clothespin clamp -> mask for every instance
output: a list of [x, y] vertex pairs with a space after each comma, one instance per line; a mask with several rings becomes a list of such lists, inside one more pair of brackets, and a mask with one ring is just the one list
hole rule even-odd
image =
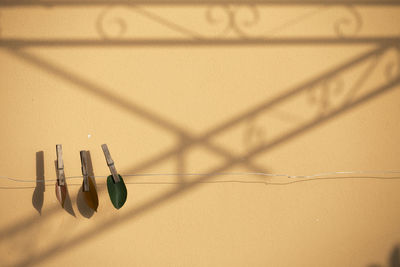
[[65, 177], [63, 160], [62, 153], [62, 146], [61, 144], [57, 144], [56, 146], [57, 162], [57, 171], [58, 175], [57, 180], [58, 185], [63, 186], [65, 185]]
[[114, 183], [116, 183], [120, 182], [120, 179], [117, 172], [115, 167], [114, 162], [111, 157], [110, 153], [106, 144], [102, 144], [101, 146], [106, 159], [106, 161], [112, 175], [112, 176]]
[[83, 177], [83, 192], [88, 192], [89, 190], [88, 170], [87, 163], [87, 155], [85, 150], [81, 150], [83, 151], [80, 151], [81, 164], [81, 168]]

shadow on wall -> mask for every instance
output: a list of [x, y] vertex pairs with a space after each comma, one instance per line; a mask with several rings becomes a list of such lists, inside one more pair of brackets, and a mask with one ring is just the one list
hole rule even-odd
[[177, 5], [217, 4], [215, 3], [224, 4], [249, 4], [249, 3], [261, 5], [266, 4], [274, 4], [278, 3], [284, 5], [302, 5], [316, 4], [319, 2], [327, 5], [332, 4], [332, 5], [347, 4], [359, 4], [372, 5], [376, 4], [383, 5], [397, 5], [399, 4], [398, 0], [325, 0], [327, 1], [319, 0], [278, 0], [223, 0], [219, 1], [217, 0], [127, 0], [113, 0], [112, 2], [105, 0], [75, 0], [61, 1], [43, 0], [39, 1], [31, 0], [0, 0], [0, 6], [50, 6], [54, 7], [61, 6], [96, 5], [121, 5], [129, 3], [132, 4], [160, 5], [160, 4], [172, 6]]
[[43, 151], [39, 151], [37, 152], [36, 153], [36, 185], [32, 198], [32, 204], [33, 206], [38, 212], [41, 216], [41, 211], [43, 206], [44, 198], [45, 185], [44, 176], [44, 153]]
[[[147, 110], [116, 95], [110, 90], [78, 74], [62, 68], [28, 52], [18, 49], [9, 51], [10, 53], [27, 62], [46, 71], [50, 74], [76, 86], [86, 92], [91, 93], [113, 105], [119, 106], [134, 117], [138, 116], [184, 139], [175, 147], [167, 151], [161, 152], [130, 168], [129, 172], [134, 173], [140, 172], [156, 164], [172, 158], [178, 158], [180, 171], [185, 168], [185, 161], [178, 155], [185, 155], [183, 152], [196, 145], [203, 146], [210, 151], [225, 157], [226, 161], [218, 167], [203, 172], [209, 174], [190, 181], [184, 181], [178, 186], [162, 194], [156, 196], [139, 206], [132, 207], [122, 216], [105, 220], [76, 238], [66, 241], [61, 245], [57, 244], [32, 257], [22, 258], [13, 266], [24, 266], [37, 264], [64, 251], [76, 246], [98, 234], [114, 227], [114, 226], [133, 219], [142, 214], [147, 213], [175, 198], [189, 192], [201, 183], [209, 181], [218, 173], [222, 172], [236, 165], [243, 165], [251, 169], [254, 165], [251, 160], [255, 157], [289, 141], [342, 114], [350, 111], [356, 107], [398, 86], [400, 81], [400, 77], [397, 73], [384, 83], [370, 89], [366, 94], [361, 95], [350, 93], [354, 90], [359, 90], [365, 83], [378, 64], [384, 54], [392, 50], [394, 46], [386, 44], [355, 57], [334, 68], [290, 89], [275, 97], [253, 107], [248, 111], [238, 115], [234, 118], [223, 122], [201, 134], [197, 135], [190, 132], [153, 111]], [[331, 105], [330, 94], [319, 94], [326, 97], [318, 100], [316, 104], [318, 108], [317, 113], [304, 122], [275, 138], [254, 146], [245, 153], [241, 154], [232, 153], [229, 149], [212, 143], [213, 137], [231, 130], [238, 126], [289, 100], [301, 99], [308, 96], [310, 91], [320, 90], [322, 92], [329, 90], [326, 86], [327, 81], [335, 81], [338, 76], [351, 72], [357, 66], [364, 63], [370, 66], [359, 78], [353, 77], [356, 82], [357, 88], [351, 86], [345, 90], [351, 97], [346, 99], [339, 105]], [[11, 238], [22, 229], [32, 227], [38, 222], [37, 218], [28, 218], [0, 230], [0, 239]], [[60, 207], [56, 206], [48, 210], [43, 214], [42, 219], [52, 217]], [[383, 65], [384, 70], [387, 65]]]
[[[91, 1], [84, 0], [56, 1], [47, 0], [43, 1], [22, 0], [24, 1], [0, 0], [0, 6], [13, 7], [51, 6], [53, 8], [69, 6], [101, 7], [106, 6], [95, 19], [96, 38], [0, 38], [0, 47], [16, 48], [37, 47], [84, 47], [143, 46], [222, 46], [232, 45], [236, 46], [251, 45], [300, 45], [353, 44], [374, 44], [378, 45], [384, 42], [399, 43], [400, 36], [358, 36], [357, 34], [363, 26], [362, 16], [354, 6], [358, 5], [377, 6], [399, 6], [400, 2], [396, 0], [332, 0], [328, 1], [308, 0], [286, 0], [282, 1], [270, 0], [226, 0], [222, 1], [212, 0], [201, 1], [195, 0], [169, 0], [165, 1], [155, 0], [146, 1], [140, 0], [128, 1], [124, 0], [110, 1], [101, 0]], [[284, 37], [275, 36], [277, 32], [284, 30], [310, 18], [324, 9], [324, 8], [339, 7], [345, 9], [346, 15], [340, 15], [333, 23], [334, 36]], [[193, 6], [206, 8], [203, 20], [196, 23], [198, 25], [204, 23], [208, 26], [214, 27], [222, 24], [222, 31], [219, 27], [211, 35], [209, 31], [205, 33], [194, 26], [188, 27], [185, 22], [180, 22], [176, 19], [161, 15], [146, 8], [154, 6]], [[113, 14], [114, 7], [121, 7], [154, 24], [158, 25], [167, 32], [174, 32], [178, 37], [165, 36], [145, 37], [130, 36], [128, 33], [131, 26], [126, 17]], [[259, 9], [278, 5], [285, 6], [317, 6], [316, 10], [289, 19], [276, 27], [269, 29], [270, 25], [263, 25]], [[251, 32], [251, 28], [257, 26], [263, 29], [268, 28], [267, 32], [262, 31], [258, 33]], [[247, 15], [246, 19], [241, 18], [242, 12]], [[217, 13], [221, 13], [220, 17], [215, 17]]]
[[396, 245], [393, 249], [390, 255], [389, 256], [387, 263], [387, 265], [372, 264], [367, 267], [400, 267], [400, 245]]
[[[0, 45], [7, 46], [10, 54], [46, 72], [50, 75], [71, 85], [74, 89], [78, 88], [84, 92], [92, 95], [112, 106], [116, 106], [136, 118], [140, 118], [175, 136], [177, 140], [176, 146], [169, 150], [160, 152], [139, 163], [132, 164], [128, 172], [133, 173], [141, 172], [154, 165], [171, 159], [177, 159], [177, 173], [183, 173], [186, 169], [186, 152], [194, 146], [201, 146], [211, 152], [223, 157], [226, 161], [214, 169], [203, 171], [210, 174], [187, 182], [183, 177], [177, 177], [180, 185], [137, 206], [129, 207], [125, 214], [102, 221], [95, 227], [89, 229], [80, 235], [45, 249], [28, 258], [21, 257], [13, 266], [23, 266], [39, 264], [49, 258], [75, 247], [114, 226], [135, 218], [139, 215], [146, 213], [195, 188], [198, 184], [209, 181], [217, 174], [237, 165], [242, 165], [254, 172], [266, 172], [263, 166], [259, 166], [253, 161], [255, 157], [289, 141], [344, 113], [348, 112], [360, 105], [398, 86], [400, 81], [400, 75], [396, 73], [383, 83], [372, 88], [366, 94], [360, 95], [356, 93], [367, 84], [368, 79], [378, 67], [383, 55], [389, 51], [398, 50], [398, 44], [390, 40], [383, 41], [379, 38], [372, 38], [373, 42], [378, 42], [376, 47], [365, 53], [358, 55], [327, 71], [313, 76], [307, 81], [296, 85], [271, 99], [266, 99], [248, 110], [201, 133], [192, 132], [164, 115], [152, 110], [147, 109], [116, 94], [112, 88], [108, 88], [97, 81], [92, 81], [75, 71], [68, 70], [57, 64], [46, 60], [25, 49], [25, 46], [36, 45], [58, 45], [62, 46], [77, 45], [97, 45], [98, 43], [83, 42], [75, 44], [67, 41], [58, 41], [52, 44], [43, 40], [36, 43], [29, 41], [19, 43], [0, 40]], [[311, 104], [316, 111], [306, 120], [284, 132], [280, 135], [262, 142], [254, 142], [251, 134], [246, 137], [252, 145], [245, 153], [239, 154], [234, 153], [228, 148], [212, 142], [213, 138], [250, 122], [274, 108], [287, 105], [290, 100], [294, 102], [314, 94], [318, 95]], [[38, 152], [36, 156], [37, 172], [37, 182], [32, 202], [34, 207], [40, 214], [43, 203], [44, 183], [40, 184], [39, 180], [44, 179], [43, 162], [43, 153]], [[30, 228], [39, 223], [38, 216], [26, 218], [16, 223], [0, 229], [0, 240], [11, 238], [19, 232]], [[368, 65], [362, 75], [352, 77], [355, 85], [347, 85], [337, 82], [340, 77], [347, 75], [363, 64]], [[339, 84], [340, 90], [346, 94], [345, 101], [338, 103], [332, 93], [332, 85]], [[83, 206], [82, 199], [78, 194], [77, 204], [80, 214], [89, 219], [94, 214]], [[54, 215], [60, 207], [56, 205], [49, 209], [42, 215], [41, 219], [47, 219]], [[206, 42], [191, 39], [190, 44], [226, 45], [226, 43], [215, 41]], [[397, 246], [391, 259], [392, 267], [398, 266], [399, 250]], [[264, 41], [257, 43], [245, 38], [238, 44], [242, 45], [257, 44], [268, 44]], [[67, 212], [75, 216], [69, 196], [65, 206]], [[328, 40], [321, 39], [303, 41], [314, 45], [323, 44]], [[103, 46], [112, 46], [120, 43], [107, 40], [99, 40]], [[345, 43], [350, 40], [343, 38], [337, 38], [334, 42]], [[261, 133], [256, 127], [251, 133]], [[125, 45], [134, 45], [133, 40], [131, 43], [123, 41]], [[94, 176], [93, 169], [89, 168], [89, 174]], [[139, 45], [149, 45], [153, 44], [144, 42]], [[9, 1], [10, 5], [19, 1]], [[357, 38], [357, 42], [366, 41]], [[28, 4], [35, 2], [23, 1]]]

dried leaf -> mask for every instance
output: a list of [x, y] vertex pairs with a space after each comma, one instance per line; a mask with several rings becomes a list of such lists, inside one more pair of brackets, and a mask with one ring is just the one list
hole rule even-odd
[[98, 204], [98, 196], [97, 192], [96, 187], [92, 178], [90, 177], [88, 177], [89, 187], [89, 191], [85, 192], [83, 191], [84, 198], [86, 202], [87, 205], [95, 211], [97, 212]]
[[56, 182], [55, 189], [56, 196], [60, 203], [63, 208], [64, 206], [66, 195], [66, 185], [59, 185], [58, 182]]
[[126, 201], [127, 197], [127, 190], [124, 182], [121, 176], [119, 174], [120, 182], [114, 183], [114, 181], [112, 175], [111, 175], [107, 177], [107, 186], [109, 195], [112, 203], [116, 209], [118, 209], [122, 207]]

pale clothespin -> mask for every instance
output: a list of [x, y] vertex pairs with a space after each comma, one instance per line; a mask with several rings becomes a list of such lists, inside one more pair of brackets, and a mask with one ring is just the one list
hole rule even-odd
[[110, 153], [106, 144], [102, 144], [101, 146], [105, 156], [107, 164], [109, 168], [112, 175], [112, 176], [114, 183], [116, 183], [120, 182], [119, 176], [117, 172], [115, 167], [114, 162], [111, 157]]
[[113, 161], [110, 155], [108, 148], [106, 144], [104, 144], [100, 147], [102, 147], [106, 160], [108, 166], [112, 174], [107, 177], [107, 187], [110, 198], [110, 199], [112, 203], [116, 209], [120, 209], [125, 203], [127, 198], [127, 191], [123, 178], [117, 172]]
[[65, 177], [63, 160], [62, 153], [62, 146], [61, 144], [57, 144], [56, 146], [57, 164], [57, 169], [58, 175], [57, 179], [58, 185], [62, 186], [65, 185]]
[[87, 156], [86, 151], [82, 150], [83, 151], [80, 151], [81, 164], [81, 168], [83, 177], [83, 188], [82, 186], [83, 192], [88, 192], [89, 190], [88, 170], [87, 161]]
[[64, 207], [67, 191], [65, 179], [64, 167], [62, 155], [62, 146], [59, 144], [56, 145], [56, 149], [57, 161], [56, 159], [55, 164], [57, 175], [57, 181], [55, 185], [55, 188], [56, 196], [60, 203], [62, 207]]

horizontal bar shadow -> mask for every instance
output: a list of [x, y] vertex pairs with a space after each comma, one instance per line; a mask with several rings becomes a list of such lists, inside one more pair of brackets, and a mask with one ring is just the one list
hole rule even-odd
[[108, 5], [106, 6], [115, 5], [159, 5], [166, 6], [189, 5], [208, 5], [217, 4], [228, 5], [226, 4], [235, 5], [244, 5], [248, 4], [257, 5], [288, 5], [292, 6], [301, 5], [318, 5], [322, 4], [327, 5], [371, 5], [375, 6], [386, 5], [399, 5], [399, 2], [395, 0], [320, 0], [95, 0], [91, 1], [87, 0], [62, 0], [58, 1], [50, 0], [37, 1], [33, 0], [0, 0], [0, 6], [45, 6], [49, 7], [66, 6], [95, 6], [102, 5], [100, 6]]
[[35, 47], [125, 47], [123, 46], [156, 47], [170, 46], [173, 47], [186, 46], [200, 47], [205, 46], [209, 47], [244, 46], [263, 46], [292, 45], [340, 45], [385, 44], [395, 44], [400, 42], [400, 36], [393, 36], [389, 37], [370, 37], [354, 38], [356, 37], [346, 38], [337, 37], [331, 38], [320, 38], [316, 37], [304, 38], [287, 38], [283, 39], [273, 38], [249, 38], [215, 39], [211, 38], [189, 39], [180, 38], [180, 39], [157, 38], [151, 39], [65, 39], [10, 39], [0, 39], [0, 47], [12, 48]]

